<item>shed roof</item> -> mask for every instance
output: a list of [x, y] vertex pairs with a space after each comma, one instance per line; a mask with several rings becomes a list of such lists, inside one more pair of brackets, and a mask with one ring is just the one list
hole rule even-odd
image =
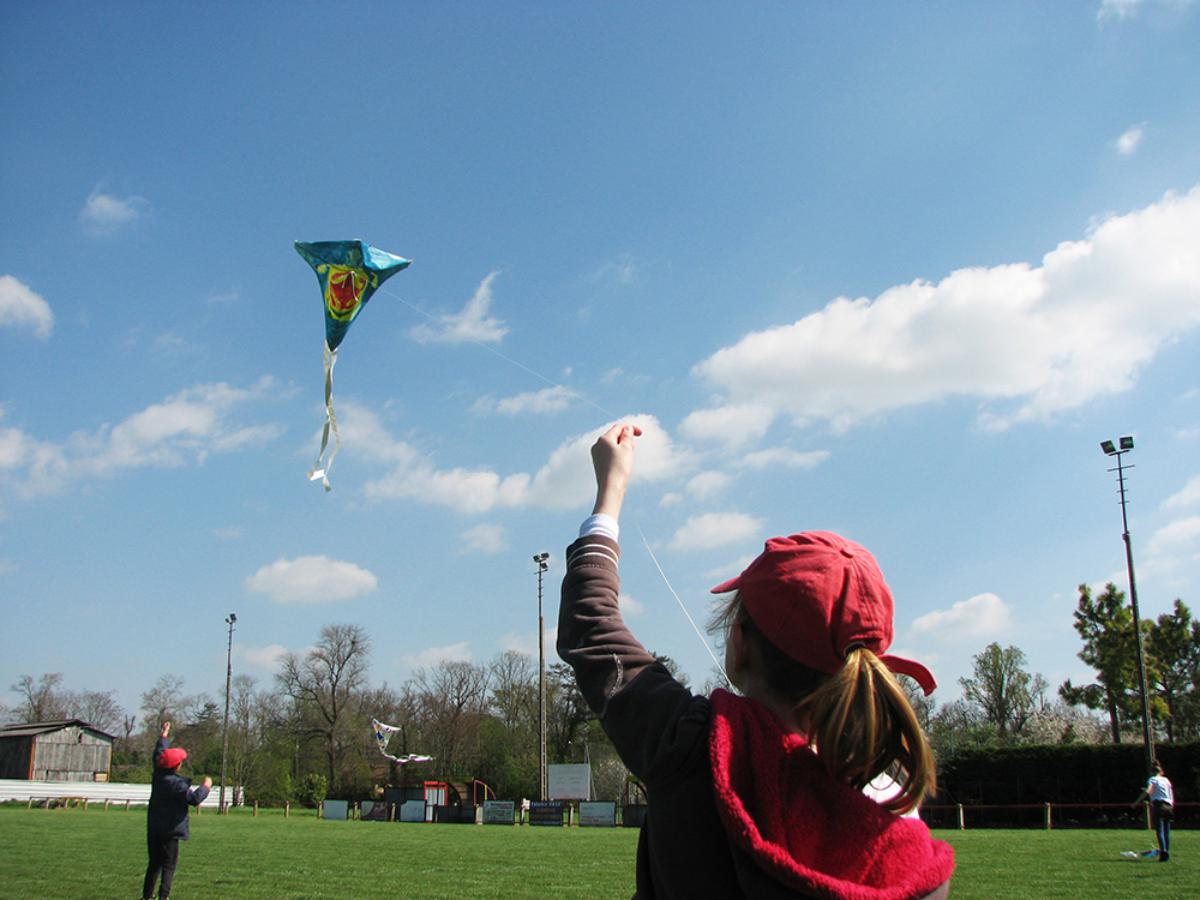
[[0, 739], [8, 737], [25, 737], [55, 732], [73, 726], [78, 726], [114, 740], [115, 736], [81, 719], [67, 719], [42, 722], [8, 724], [10, 725], [0, 725]]

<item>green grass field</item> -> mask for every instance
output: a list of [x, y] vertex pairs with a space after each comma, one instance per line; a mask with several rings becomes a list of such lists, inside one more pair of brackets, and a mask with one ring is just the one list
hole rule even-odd
[[[631, 897], [637, 830], [401, 824], [319, 821], [310, 812], [285, 819], [279, 811], [263, 812], [257, 819], [241, 811], [224, 818], [209, 814], [192, 817], [192, 840], [182, 845], [174, 898], [477, 897]], [[954, 898], [1192, 898], [1200, 896], [1200, 841], [1193, 831], [1175, 833], [1172, 860], [1165, 864], [1121, 859], [1120, 850], [1146, 850], [1154, 844], [1151, 832], [1110, 830], [996, 831], [937, 832], [957, 849], [958, 866], [951, 893]], [[44, 810], [0, 807], [0, 898], [137, 898], [145, 865], [145, 810]]]

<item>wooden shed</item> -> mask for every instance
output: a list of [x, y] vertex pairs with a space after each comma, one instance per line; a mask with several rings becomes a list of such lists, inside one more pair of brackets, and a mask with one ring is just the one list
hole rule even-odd
[[113, 736], [80, 719], [65, 720], [0, 726], [0, 778], [51, 781], [107, 781], [110, 775]]

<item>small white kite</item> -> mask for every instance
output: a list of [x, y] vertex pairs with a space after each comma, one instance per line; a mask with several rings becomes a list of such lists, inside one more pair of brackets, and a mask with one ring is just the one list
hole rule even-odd
[[386, 724], [372, 718], [371, 725], [378, 747], [382, 755], [392, 762], [401, 765], [430, 761], [434, 758], [428, 755], [410, 754], [400, 757], [388, 753], [387, 747], [391, 734], [400, 731], [398, 727]]

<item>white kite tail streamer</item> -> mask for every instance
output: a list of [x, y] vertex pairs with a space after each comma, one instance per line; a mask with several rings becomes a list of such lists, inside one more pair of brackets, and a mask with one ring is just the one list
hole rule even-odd
[[[333, 371], [337, 358], [337, 350], [330, 350], [326, 343], [324, 351], [325, 393], [325, 406], [326, 416], [322, 431], [320, 450], [314, 463], [308, 474], [310, 481], [321, 480], [325, 491], [330, 491], [331, 487], [328, 477], [335, 456], [340, 448], [340, 439], [332, 399], [332, 387]], [[326, 459], [325, 457], [331, 432], [333, 439], [333, 446]]]
[[433, 757], [420, 754], [410, 754], [400, 757], [388, 753], [387, 745], [391, 735], [402, 730], [398, 727], [384, 723], [372, 717], [371, 722], [372, 730], [381, 754], [390, 761], [400, 765], [406, 765], [410, 763], [431, 761]]
[[667, 576], [654, 553], [639, 524], [637, 528], [649, 555], [669, 591], [674, 598], [696, 634], [710, 656], [716, 668], [720, 673], [727, 686], [731, 685], [729, 678], [718, 658], [701, 631], [698, 627], [681, 599], [672, 586]]

